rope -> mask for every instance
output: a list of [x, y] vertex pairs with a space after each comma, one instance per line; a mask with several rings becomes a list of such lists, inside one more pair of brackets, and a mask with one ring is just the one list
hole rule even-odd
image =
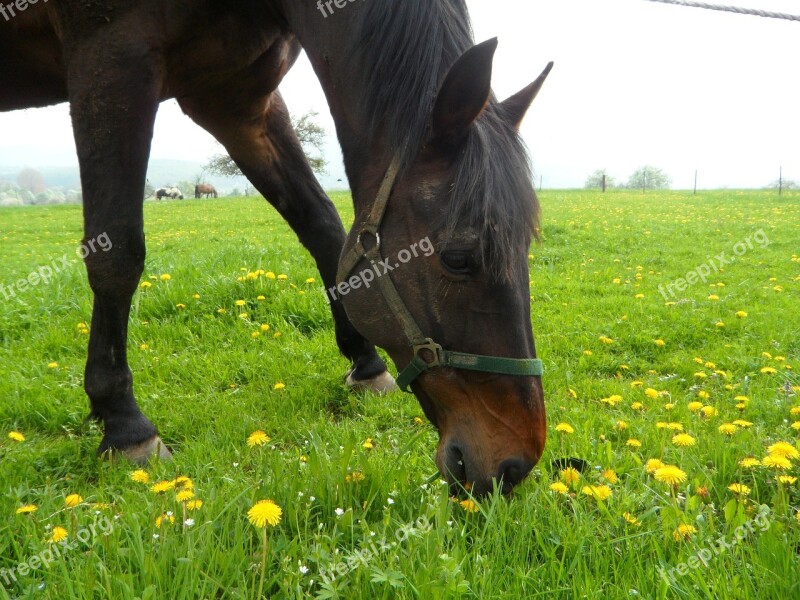
[[749, 15], [781, 19], [800, 22], [800, 15], [794, 15], [769, 11], [739, 7], [722, 5], [712, 4], [690, 0], [645, 0], [652, 2], [658, 2], [668, 4], [714, 10]]

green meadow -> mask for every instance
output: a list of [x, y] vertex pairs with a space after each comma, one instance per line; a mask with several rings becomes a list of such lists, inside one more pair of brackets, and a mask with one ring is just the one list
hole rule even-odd
[[[537, 469], [509, 496], [462, 502], [449, 498], [432, 461], [437, 437], [413, 396], [352, 394], [342, 382], [348, 365], [336, 350], [332, 324], [314, 262], [264, 200], [246, 198], [146, 204], [147, 262], [129, 321], [129, 358], [139, 402], [174, 453], [174, 460], [137, 471], [130, 463], [101, 461], [94, 454], [102, 434], [90, 422], [82, 381], [92, 304], [83, 266], [76, 253], [82, 223], [79, 206], [0, 209], [0, 431], [0, 598], [92, 599], [307, 598], [687, 598], [786, 599], [800, 596], [800, 193], [745, 191], [687, 193], [544, 191], [542, 242], [531, 247], [531, 307], [538, 352], [544, 363], [549, 445]], [[264, 498], [281, 508], [280, 522], [252, 524], [247, 513]], [[23, 290], [16, 283], [44, 265], [60, 266], [58, 273]], [[584, 472], [551, 470], [551, 460], [579, 456], [590, 464]], [[346, 223], [352, 219], [349, 195], [333, 195]]]

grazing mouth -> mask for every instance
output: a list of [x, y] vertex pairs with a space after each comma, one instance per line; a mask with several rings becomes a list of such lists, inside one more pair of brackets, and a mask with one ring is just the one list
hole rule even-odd
[[458, 496], [469, 490], [471, 486], [467, 480], [466, 469], [461, 451], [454, 447], [450, 447], [445, 450], [446, 454], [442, 470], [449, 485], [449, 491], [452, 496]]

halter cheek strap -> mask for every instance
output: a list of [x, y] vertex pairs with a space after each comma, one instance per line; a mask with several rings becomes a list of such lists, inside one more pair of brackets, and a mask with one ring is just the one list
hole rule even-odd
[[[422, 374], [434, 368], [445, 367], [507, 375], [526, 376], [541, 376], [543, 372], [542, 360], [536, 359], [520, 359], [470, 354], [445, 350], [438, 344], [423, 334], [401, 297], [390, 276], [388, 272], [377, 279], [379, 288], [391, 311], [399, 323], [413, 351], [413, 357], [408, 365], [399, 372], [396, 382], [402, 391], [411, 392], [409, 386]], [[341, 258], [336, 283], [344, 282], [363, 258], [376, 263], [382, 262], [380, 228], [401, 165], [399, 153], [394, 158], [387, 170], [367, 220], [361, 227], [354, 244]]]

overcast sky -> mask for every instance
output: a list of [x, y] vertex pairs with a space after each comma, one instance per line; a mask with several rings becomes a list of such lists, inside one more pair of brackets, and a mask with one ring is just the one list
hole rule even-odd
[[[501, 43], [495, 61], [494, 90], [502, 99], [531, 82], [550, 59], [556, 65], [521, 129], [544, 187], [581, 187], [590, 172], [603, 167], [621, 181], [640, 165], [650, 164], [661, 167], [673, 177], [675, 188], [691, 188], [697, 168], [700, 187], [761, 187], [776, 179], [781, 165], [785, 176], [800, 181], [800, 78], [797, 67], [800, 56], [800, 23], [660, 4], [639, 0], [468, 0], [477, 42], [497, 35]], [[59, 107], [0, 114], [0, 166], [52, 166], [76, 163], [67, 107]], [[203, 162], [217, 150], [214, 140], [182, 114], [173, 100], [160, 107], [152, 157]], [[316, 109], [331, 136], [327, 155], [330, 173], [322, 182], [332, 188], [343, 173], [326, 102], [307, 60], [303, 56], [280, 88], [294, 114]], [[720, 0], [716, 2], [800, 15], [798, 0]], [[345, 18], [344, 10], [330, 18]]]

